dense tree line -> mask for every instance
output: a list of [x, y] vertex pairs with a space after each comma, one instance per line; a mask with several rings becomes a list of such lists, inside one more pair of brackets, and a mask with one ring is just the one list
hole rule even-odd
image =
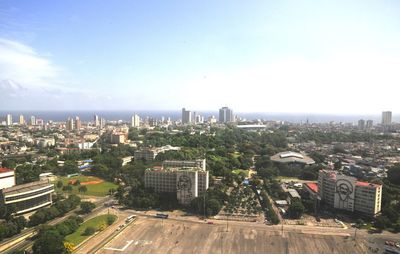
[[29, 217], [29, 221], [28, 225], [31, 226], [35, 226], [44, 223], [57, 217], [60, 217], [64, 215], [68, 212], [76, 208], [80, 203], [80, 199], [78, 196], [74, 195], [70, 195], [67, 199], [61, 200], [56, 201], [51, 207], [42, 208], [36, 211], [34, 214]]
[[265, 215], [268, 221], [275, 225], [280, 223], [280, 220], [278, 216], [274, 210], [272, 205], [267, 194], [263, 189], [260, 194], [260, 202], [263, 209], [264, 209]]
[[76, 231], [79, 227], [83, 220], [80, 216], [71, 216], [66, 220], [54, 226], [44, 225], [40, 226], [37, 233], [36, 240], [32, 248], [34, 254], [57, 254], [70, 253], [70, 251], [66, 248], [66, 244], [64, 242], [64, 237]]

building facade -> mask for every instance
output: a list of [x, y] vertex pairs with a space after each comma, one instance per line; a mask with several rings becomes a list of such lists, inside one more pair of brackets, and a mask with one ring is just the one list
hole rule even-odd
[[178, 167], [172, 168], [170, 167], [166, 168], [160, 167], [162, 168], [157, 168], [147, 169], [145, 172], [145, 188], [153, 188], [157, 192], [163, 192], [176, 193], [178, 202], [181, 204], [187, 205], [190, 204], [191, 200], [207, 190], [209, 186], [209, 172], [197, 167]]
[[16, 214], [21, 214], [29, 212], [52, 204], [52, 194], [54, 191], [54, 185], [46, 181], [40, 181], [20, 185], [18, 185], [0, 190], [0, 201], [1, 205], [15, 205], [16, 209]]
[[0, 169], [0, 189], [8, 188], [13, 186], [16, 184], [15, 177], [15, 173], [13, 169], [1, 168]]
[[390, 125], [392, 122], [392, 112], [390, 111], [385, 111], [383, 112], [382, 113], [382, 125]]
[[131, 121], [131, 127], [140, 127], [140, 117], [136, 114], [132, 116]]
[[374, 216], [381, 211], [382, 189], [381, 185], [358, 181], [356, 178], [340, 174], [332, 170], [320, 170], [318, 180], [318, 195], [325, 204], [334, 208], [353, 212], [357, 212], [371, 216]]
[[187, 110], [184, 108], [182, 108], [182, 124], [189, 124], [193, 122], [192, 116], [192, 112], [188, 110]]
[[222, 123], [227, 123], [234, 122], [233, 110], [227, 107], [221, 107], [223, 108], [219, 109], [219, 122]]

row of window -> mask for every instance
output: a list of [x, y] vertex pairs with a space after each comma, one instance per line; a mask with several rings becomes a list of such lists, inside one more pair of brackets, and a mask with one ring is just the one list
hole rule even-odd
[[6, 196], [5, 200], [6, 202], [15, 200], [22, 199], [38, 195], [45, 193], [49, 191], [54, 190], [54, 188], [51, 184], [49, 187], [38, 191], [25, 194], [21, 193], [21, 195], [14, 196], [8, 197]]

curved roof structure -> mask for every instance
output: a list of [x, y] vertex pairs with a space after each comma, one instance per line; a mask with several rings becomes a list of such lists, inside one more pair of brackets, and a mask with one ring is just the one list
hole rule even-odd
[[282, 152], [274, 155], [269, 158], [274, 162], [283, 163], [297, 163], [306, 165], [310, 165], [315, 163], [315, 161], [311, 158], [308, 156], [304, 155], [300, 153], [289, 151], [285, 151], [287, 152]]

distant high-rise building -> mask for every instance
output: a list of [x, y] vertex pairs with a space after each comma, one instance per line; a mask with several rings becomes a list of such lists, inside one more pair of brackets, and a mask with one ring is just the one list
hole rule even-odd
[[19, 123], [20, 125], [24, 125], [25, 124], [25, 120], [23, 115], [20, 115], [19, 118]]
[[192, 112], [187, 110], [184, 108], [182, 108], [182, 123], [184, 124], [188, 124], [192, 123]]
[[76, 129], [79, 129], [77, 130], [81, 129], [81, 121], [79, 117], [77, 116], [76, 115], [75, 121], [75, 125]]
[[234, 122], [233, 110], [227, 107], [222, 107], [219, 111], [219, 122], [224, 123]]
[[31, 116], [30, 119], [30, 125], [34, 126], [35, 124], [36, 126], [36, 117], [35, 116]]
[[385, 111], [383, 112], [382, 113], [382, 125], [390, 125], [392, 122], [392, 112], [390, 111]]
[[12, 119], [12, 115], [11, 114], [7, 114], [6, 119], [6, 124], [7, 126], [11, 126], [13, 123]]
[[371, 129], [373, 126], [373, 120], [367, 120], [366, 123], [366, 129]]
[[106, 123], [106, 122], [105, 118], [101, 118], [100, 121], [100, 127], [101, 129], [105, 127]]
[[66, 124], [66, 129], [71, 131], [74, 130], [75, 125], [74, 124], [74, 119], [72, 118], [68, 118]]
[[131, 121], [131, 127], [140, 127], [140, 117], [136, 114], [132, 116]]
[[365, 129], [365, 120], [361, 119], [358, 121], [358, 129], [363, 130]]
[[100, 126], [100, 120], [98, 115], [94, 115], [94, 122], [96, 127]]

